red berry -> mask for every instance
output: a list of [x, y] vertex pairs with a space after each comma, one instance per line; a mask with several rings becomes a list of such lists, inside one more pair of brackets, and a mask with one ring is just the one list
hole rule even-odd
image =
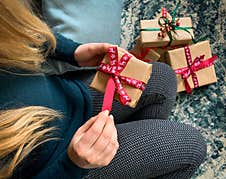
[[166, 18], [167, 16], [167, 12], [166, 8], [162, 8], [162, 16]]
[[158, 37], [162, 37], [162, 33], [160, 31], [158, 34]]
[[168, 32], [170, 31], [170, 27], [168, 25], [166, 28], [167, 33]]
[[176, 21], [176, 26], [180, 26], [180, 23], [178, 18]]

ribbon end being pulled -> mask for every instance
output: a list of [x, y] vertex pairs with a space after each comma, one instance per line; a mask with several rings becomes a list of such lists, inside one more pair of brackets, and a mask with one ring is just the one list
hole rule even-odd
[[113, 77], [110, 77], [107, 83], [107, 84], [104, 97], [102, 108], [102, 111], [108, 110], [110, 112], [112, 108], [112, 106], [115, 90], [115, 83], [113, 79], [111, 78]]

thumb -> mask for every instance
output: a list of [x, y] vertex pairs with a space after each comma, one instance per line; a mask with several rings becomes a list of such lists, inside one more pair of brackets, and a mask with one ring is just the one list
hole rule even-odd
[[95, 49], [97, 53], [97, 55], [102, 55], [108, 52], [108, 48], [114, 46], [116, 46], [108, 43], [96, 43], [95, 45]]

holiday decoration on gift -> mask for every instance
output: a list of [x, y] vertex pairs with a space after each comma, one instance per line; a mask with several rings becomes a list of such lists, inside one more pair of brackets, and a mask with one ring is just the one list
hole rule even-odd
[[[188, 31], [186, 30], [192, 27], [180, 27], [180, 21], [179, 23], [180, 19], [179, 18], [175, 20], [175, 17], [173, 16], [172, 20], [167, 17], [167, 12], [166, 8], [162, 8], [162, 17], [160, 17], [158, 21], [160, 28], [161, 26], [160, 31], [160, 33], [159, 31], [158, 36], [160, 38], [164, 38], [166, 36], [166, 32], [167, 34], [170, 38], [170, 42], [172, 42], [172, 37], [173, 39], [171, 32], [174, 32], [175, 34], [175, 30], [183, 30]], [[189, 30], [188, 33], [190, 33]]]
[[108, 53], [104, 58], [90, 86], [95, 89], [105, 93], [103, 103], [102, 110], [106, 110], [106, 109], [110, 111], [112, 107], [113, 97], [120, 101], [124, 105], [128, 105], [132, 107], [135, 107], [150, 77], [152, 70], [152, 65], [141, 61], [136, 58], [130, 54], [118, 49], [117, 47], [110, 47], [108, 50]]
[[141, 40], [144, 47], [151, 47], [168, 46], [172, 45], [189, 44], [193, 39], [193, 34], [191, 18], [187, 17], [188, 18], [176, 18], [176, 12], [179, 6], [179, 2], [171, 15], [167, 12], [166, 8], [162, 8], [162, 16], [157, 19], [151, 20], [141, 20], [140, 24]]
[[217, 57], [216, 55], [212, 56], [210, 46], [208, 41], [204, 41], [190, 46], [185, 46], [184, 48], [168, 51], [168, 59], [170, 64], [174, 70], [177, 75], [178, 87], [178, 92], [186, 90], [189, 95], [192, 91], [192, 88], [197, 88], [197, 87], [216, 82], [217, 81], [215, 72], [213, 64]]

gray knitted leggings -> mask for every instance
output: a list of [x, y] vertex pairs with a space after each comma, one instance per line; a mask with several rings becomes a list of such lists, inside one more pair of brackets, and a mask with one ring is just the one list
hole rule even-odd
[[[206, 144], [201, 135], [197, 130], [190, 126], [176, 122], [166, 120], [170, 112], [175, 101], [176, 93], [176, 81], [174, 72], [167, 65], [159, 63], [153, 63], [153, 72], [146, 89], [143, 94], [136, 108], [132, 109], [126, 106], [122, 106], [117, 102], [113, 102], [112, 114], [114, 115], [118, 133], [119, 149], [115, 157], [110, 164], [106, 167], [99, 168], [90, 170], [88, 175], [84, 178], [100, 179], [136, 179], [157, 178], [182, 179], [191, 177], [202, 162], [206, 154]], [[101, 109], [103, 95], [91, 89], [90, 90], [93, 102], [93, 114], [97, 114]], [[93, 76], [94, 72], [90, 72], [84, 79], [85, 83], [89, 84]]]

